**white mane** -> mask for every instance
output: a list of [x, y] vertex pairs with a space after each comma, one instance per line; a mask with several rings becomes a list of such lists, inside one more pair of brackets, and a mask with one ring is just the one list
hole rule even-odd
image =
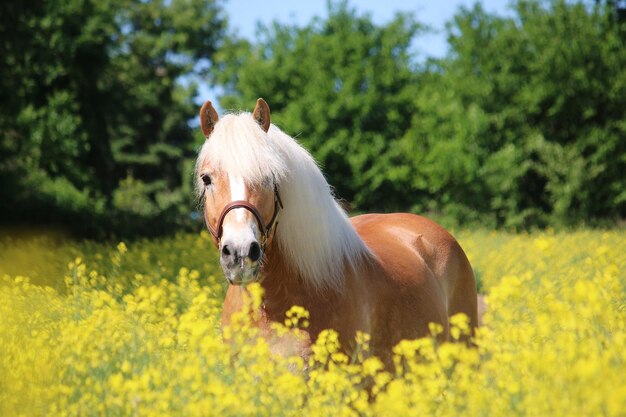
[[[372, 256], [369, 250], [353, 228], [347, 216], [334, 199], [331, 189], [311, 155], [292, 138], [273, 125], [266, 134], [249, 113], [225, 116], [217, 122], [213, 132], [200, 151], [196, 170], [207, 160], [227, 172], [237, 174], [249, 184], [257, 184], [270, 179], [278, 185], [284, 207], [278, 215], [279, 226], [275, 236], [281, 251], [291, 269], [317, 290], [332, 289], [341, 290], [346, 266], [353, 269], [359, 261]], [[201, 193], [203, 186], [200, 180], [197, 190]]]

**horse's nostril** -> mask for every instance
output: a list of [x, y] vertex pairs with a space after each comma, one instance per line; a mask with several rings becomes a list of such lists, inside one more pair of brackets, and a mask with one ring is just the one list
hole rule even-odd
[[231, 254], [230, 249], [228, 245], [224, 245], [222, 248], [222, 255], [225, 256], [229, 256]]
[[261, 250], [259, 244], [256, 242], [252, 242], [249, 250], [248, 257], [249, 257], [251, 261], [255, 262], [256, 261], [260, 258], [261, 254]]

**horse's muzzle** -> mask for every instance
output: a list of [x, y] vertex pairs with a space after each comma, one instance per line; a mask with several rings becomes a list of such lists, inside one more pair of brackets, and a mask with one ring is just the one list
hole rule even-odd
[[259, 269], [257, 265], [253, 266], [249, 266], [229, 268], [223, 268], [224, 273], [227, 281], [232, 285], [247, 285], [259, 281]]
[[259, 276], [260, 262], [262, 255], [262, 249], [257, 241], [253, 240], [244, 244], [239, 244], [229, 241], [223, 241], [220, 247], [220, 262], [226, 278], [229, 283], [233, 285], [246, 285], [257, 281]]

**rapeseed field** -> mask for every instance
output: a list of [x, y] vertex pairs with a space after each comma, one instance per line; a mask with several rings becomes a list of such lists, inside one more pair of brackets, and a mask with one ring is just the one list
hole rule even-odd
[[[112, 245], [67, 241], [55, 236], [20, 239], [0, 238], [0, 416], [461, 416], [626, 416], [626, 238], [623, 231], [538, 232], [529, 234], [466, 231], [456, 234], [472, 262], [488, 307], [473, 348], [454, 343], [438, 344], [434, 337], [402, 342], [395, 348], [395, 372], [385, 372], [380, 361], [367, 355], [368, 335], [360, 334], [358, 352], [351, 358], [340, 353], [336, 334], [328, 330], [319, 337], [310, 361], [272, 356], [266, 342], [258, 336], [243, 316], [227, 331], [232, 342], [224, 344], [219, 319], [225, 286], [210, 239], [206, 233]], [[284, 328], [306, 326], [307, 313], [296, 306], [290, 312]], [[452, 334], [456, 338], [469, 330], [464, 316], [454, 316]], [[250, 288], [249, 304], [259, 303], [260, 288]], [[431, 326], [433, 336], [441, 329]]]

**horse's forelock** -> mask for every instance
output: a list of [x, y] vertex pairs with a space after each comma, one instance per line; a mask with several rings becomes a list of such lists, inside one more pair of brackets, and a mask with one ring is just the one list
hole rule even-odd
[[[200, 170], [207, 164], [214, 170], [222, 171], [241, 178], [249, 185], [262, 184], [268, 181], [279, 182], [286, 174], [287, 169], [279, 148], [268, 134], [264, 132], [249, 113], [225, 115], [216, 125], [210, 137], [205, 142], [201, 148], [196, 166], [196, 181], [199, 181]], [[199, 194], [202, 194], [202, 184], [198, 183]]]

